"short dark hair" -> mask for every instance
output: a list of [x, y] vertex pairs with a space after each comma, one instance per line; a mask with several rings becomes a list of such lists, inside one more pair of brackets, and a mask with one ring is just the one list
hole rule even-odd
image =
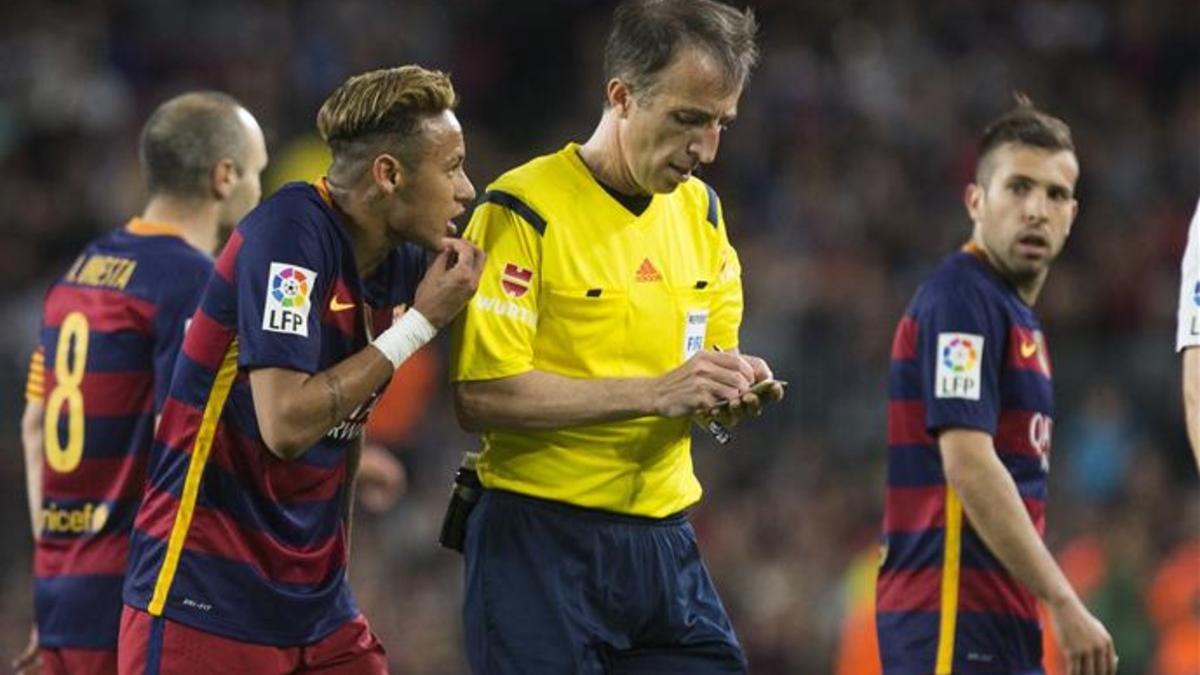
[[614, 11], [613, 25], [605, 47], [604, 64], [606, 81], [615, 78], [623, 79], [635, 93], [650, 91], [656, 82], [656, 75], [669, 64], [681, 49], [691, 47], [696, 48], [715, 58], [722, 68], [725, 80], [730, 90], [744, 85], [759, 56], [756, 40], [758, 25], [751, 8], [740, 11], [714, 0], [624, 0]]
[[231, 159], [238, 170], [242, 170], [248, 138], [238, 112], [243, 107], [236, 99], [224, 93], [212, 91], [184, 93], [163, 103], [153, 112], [143, 127], [139, 138], [139, 156], [148, 191], [151, 195], [162, 194], [188, 198], [204, 198], [208, 196], [208, 180], [213, 166], [225, 159]]
[[976, 183], [985, 186], [991, 176], [992, 166], [990, 160], [991, 153], [1002, 145], [1010, 143], [1034, 147], [1052, 151], [1075, 151], [1070, 128], [1065, 122], [1036, 108], [1028, 96], [1020, 92], [1014, 92], [1015, 107], [989, 124], [980, 139], [977, 156]]
[[[447, 73], [411, 65], [368, 71], [349, 78], [335, 90], [323, 104], [317, 115], [317, 127], [321, 136], [329, 145], [335, 161], [357, 161], [376, 149], [381, 142], [394, 143], [404, 146], [417, 134], [421, 120], [456, 108], [458, 98]], [[412, 148], [401, 147], [401, 159], [412, 165]]]

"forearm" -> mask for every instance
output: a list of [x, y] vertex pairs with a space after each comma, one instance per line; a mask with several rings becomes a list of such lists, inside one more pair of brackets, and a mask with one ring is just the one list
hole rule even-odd
[[1190, 443], [1197, 467], [1200, 468], [1200, 347], [1189, 347], [1183, 351], [1182, 383], [1187, 432]]
[[[286, 460], [294, 459], [313, 445], [330, 430], [341, 422], [390, 379], [394, 371], [392, 363], [375, 347], [369, 346], [326, 370], [310, 375], [274, 369], [255, 370], [250, 373], [255, 409], [265, 442], [274, 453]], [[280, 372], [286, 373], [286, 379], [280, 376]]]
[[624, 420], [656, 414], [653, 378], [617, 378], [587, 379], [573, 378], [536, 370], [495, 380], [459, 382], [455, 386], [455, 398], [460, 420], [467, 430], [536, 431]]
[[1008, 571], [1044, 602], [1055, 605], [1075, 597], [1072, 589], [1038, 534], [1011, 477], [990, 446], [987, 453], [977, 453], [970, 462], [964, 462], [953, 471], [947, 471], [948, 484], [957, 494], [973, 528]]
[[35, 540], [40, 536], [41, 524], [43, 458], [44, 433], [43, 428], [44, 408], [41, 403], [30, 401], [26, 406], [22, 419], [22, 441], [25, 462], [28, 504], [31, 521], [31, 531]]

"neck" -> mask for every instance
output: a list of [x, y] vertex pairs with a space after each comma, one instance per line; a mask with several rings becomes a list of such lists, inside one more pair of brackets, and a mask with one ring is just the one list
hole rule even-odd
[[648, 192], [638, 185], [624, 159], [620, 141], [620, 127], [616, 109], [611, 107], [606, 109], [592, 135], [579, 149], [581, 160], [596, 179], [607, 186], [623, 194], [634, 196], [648, 196]]
[[162, 195], [156, 195], [151, 197], [141, 215], [141, 219], [147, 222], [169, 224], [179, 227], [182, 232], [182, 237], [189, 245], [210, 255], [215, 255], [220, 206], [217, 202], [198, 199], [188, 199]]
[[357, 271], [360, 277], [367, 277], [383, 262], [393, 245], [387, 238], [384, 220], [372, 208], [371, 186], [362, 181], [350, 187], [345, 187], [331, 175], [326, 180], [334, 209], [341, 215], [351, 240]]
[[987, 264], [1013, 287], [1024, 302], [1031, 307], [1035, 304], [1048, 276], [1048, 267], [1033, 275], [1029, 276], [1013, 274], [1001, 264], [998, 257], [991, 253], [983, 243], [977, 237], [970, 240], [963, 250], [976, 256]]

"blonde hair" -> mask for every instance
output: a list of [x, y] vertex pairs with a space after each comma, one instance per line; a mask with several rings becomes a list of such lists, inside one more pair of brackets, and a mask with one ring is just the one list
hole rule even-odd
[[422, 119], [454, 108], [457, 104], [457, 97], [447, 73], [412, 65], [376, 70], [351, 77], [338, 87], [323, 104], [317, 115], [317, 128], [321, 136], [329, 145], [335, 157], [352, 150], [363, 141], [373, 143], [387, 136], [387, 140], [403, 143], [415, 134]]

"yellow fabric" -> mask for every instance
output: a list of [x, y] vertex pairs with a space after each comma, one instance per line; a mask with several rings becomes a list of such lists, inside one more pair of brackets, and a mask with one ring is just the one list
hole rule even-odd
[[44, 382], [44, 347], [38, 346], [31, 355], [25, 391], [25, 396], [27, 401], [36, 402], [41, 402], [45, 399]]
[[[710, 190], [694, 177], [667, 195], [656, 195], [640, 217], [630, 213], [597, 183], [578, 156], [578, 145], [570, 144], [559, 152], [538, 158], [501, 176], [488, 190], [510, 194], [547, 222], [543, 233], [511, 206], [485, 202], [477, 208], [464, 235], [489, 253], [478, 292], [456, 324], [453, 335], [451, 376], [454, 381], [497, 379], [536, 370], [577, 378], [657, 377], [684, 363], [687, 354], [685, 322], [707, 311], [707, 325], [690, 332], [695, 339], [690, 349], [735, 349], [742, 312], [740, 265], [727, 236], [719, 205], [712, 205], [717, 225], [710, 223]], [[478, 471], [484, 486], [615, 512], [661, 518], [697, 502], [702, 492], [692, 467], [688, 419], [645, 418], [542, 432], [485, 432]], [[533, 274], [526, 284], [521, 278], [524, 270]]]
[[200, 485], [224, 406], [237, 375], [238, 344], [235, 340], [227, 350], [217, 373], [201, 419], [201, 423], [194, 441], [182, 492], [167, 544], [167, 548], [147, 610], [151, 616], [161, 616], [177, 570], [197, 503]]
[[938, 644], [935, 671], [936, 675], [949, 675], [952, 671], [956, 631], [961, 557], [962, 522], [963, 512], [962, 505], [955, 491], [948, 487], [946, 497], [945, 547], [942, 573], [940, 614]]

